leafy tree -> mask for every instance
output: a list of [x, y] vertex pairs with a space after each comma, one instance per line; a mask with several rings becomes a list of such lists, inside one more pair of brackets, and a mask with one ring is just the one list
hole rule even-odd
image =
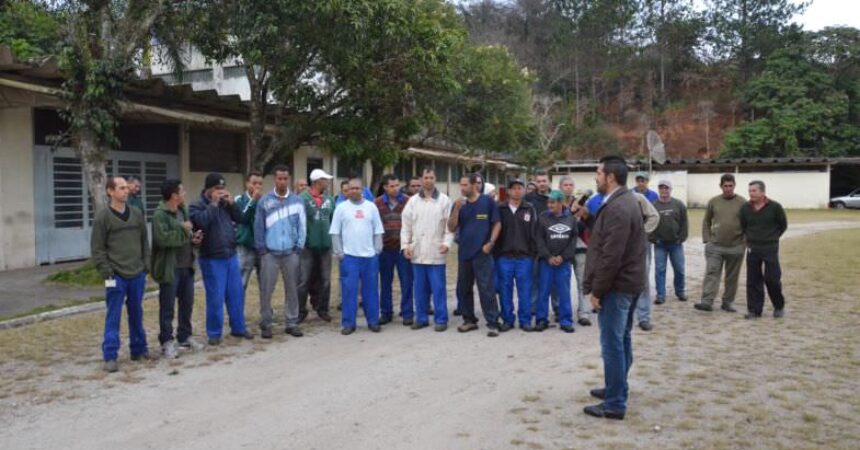
[[726, 136], [722, 155], [732, 157], [752, 156], [779, 157], [802, 155], [837, 156], [860, 153], [860, 134], [856, 125], [850, 123], [849, 110], [849, 97], [844, 91], [840, 91], [824, 66], [811, 60], [800, 49], [778, 50], [769, 59], [761, 75], [749, 83], [743, 91], [743, 99], [753, 110], [756, 120], [744, 123]]
[[59, 27], [58, 18], [43, 5], [21, 0], [15, 0], [7, 2], [0, 2], [0, 45], [8, 45], [15, 55], [22, 59], [56, 53], [59, 34]]

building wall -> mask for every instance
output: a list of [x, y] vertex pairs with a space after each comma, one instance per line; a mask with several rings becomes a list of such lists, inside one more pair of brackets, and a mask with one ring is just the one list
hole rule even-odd
[[32, 116], [31, 107], [0, 109], [0, 270], [5, 270], [26, 267], [35, 265], [35, 215], [33, 175], [34, 159], [33, 153]]
[[[830, 179], [830, 171], [787, 171], [785, 172], [765, 172], [735, 173], [738, 193], [746, 197], [748, 182], [755, 180], [762, 180], [766, 185], [768, 196], [779, 202], [786, 208], [809, 209], [827, 208], [829, 199]], [[694, 207], [704, 207], [710, 198], [720, 193], [719, 184], [721, 173], [712, 174], [688, 174], [688, 204]]]
[[[187, 192], [187, 201], [192, 202], [197, 200], [204, 186], [204, 181], [209, 172], [194, 172], [190, 171], [190, 152], [188, 126], [181, 125], [179, 155], [181, 171], [181, 179]], [[222, 173], [227, 184], [227, 190], [236, 195], [244, 191], [244, 174], [238, 173]]]

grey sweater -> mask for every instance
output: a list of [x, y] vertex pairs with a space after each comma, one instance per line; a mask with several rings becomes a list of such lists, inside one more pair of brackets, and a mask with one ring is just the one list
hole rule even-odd
[[660, 218], [657, 228], [651, 233], [650, 237], [652, 241], [661, 241], [667, 243], [682, 243], [688, 238], [688, 216], [686, 207], [683, 202], [675, 198], [671, 198], [667, 203], [659, 199], [653, 204], [659, 214]]

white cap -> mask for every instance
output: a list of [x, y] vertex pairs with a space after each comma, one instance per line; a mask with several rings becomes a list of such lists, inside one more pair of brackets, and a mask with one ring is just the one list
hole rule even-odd
[[488, 195], [494, 194], [496, 190], [496, 186], [491, 183], [487, 182], [484, 186], [484, 193]]
[[321, 169], [314, 169], [311, 173], [309, 178], [310, 178], [311, 183], [319, 179], [323, 179], [330, 180], [334, 177], [323, 170]]
[[664, 179], [659, 181], [658, 186], [665, 186], [671, 189], [673, 188], [672, 183], [671, 181], [667, 179]]

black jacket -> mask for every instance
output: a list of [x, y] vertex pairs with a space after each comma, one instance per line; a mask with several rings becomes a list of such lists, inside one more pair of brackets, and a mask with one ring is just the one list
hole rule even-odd
[[609, 291], [616, 291], [628, 294], [639, 295], [645, 287], [646, 267], [645, 260], [646, 240], [641, 209], [633, 193], [622, 185], [610, 197], [597, 213], [588, 246], [585, 274], [584, 291], [602, 299]]
[[783, 207], [776, 201], [768, 199], [766, 204], [758, 212], [753, 208], [750, 202], [746, 202], [741, 208], [739, 215], [741, 227], [747, 244], [752, 251], [778, 251], [780, 238], [788, 228], [787, 218]]
[[535, 231], [537, 227], [538, 217], [533, 206], [524, 200], [514, 214], [511, 210], [507, 201], [498, 204], [498, 208], [502, 226], [501, 232], [495, 247], [495, 257], [508, 257], [513, 258], [534, 257], [536, 253], [534, 239]]
[[577, 239], [581, 222], [565, 208], [561, 216], [555, 216], [549, 209], [540, 215], [536, 235], [536, 244], [538, 257], [542, 259], [548, 259], [555, 256], [562, 256], [565, 260], [570, 261], [575, 259]]
[[189, 206], [191, 221], [195, 229], [203, 230], [204, 237], [199, 250], [199, 256], [206, 258], [229, 258], [236, 254], [236, 245], [237, 241], [235, 224], [242, 223], [243, 217], [238, 207], [234, 204], [228, 204], [224, 202], [211, 202], [201, 193], [200, 199]]

